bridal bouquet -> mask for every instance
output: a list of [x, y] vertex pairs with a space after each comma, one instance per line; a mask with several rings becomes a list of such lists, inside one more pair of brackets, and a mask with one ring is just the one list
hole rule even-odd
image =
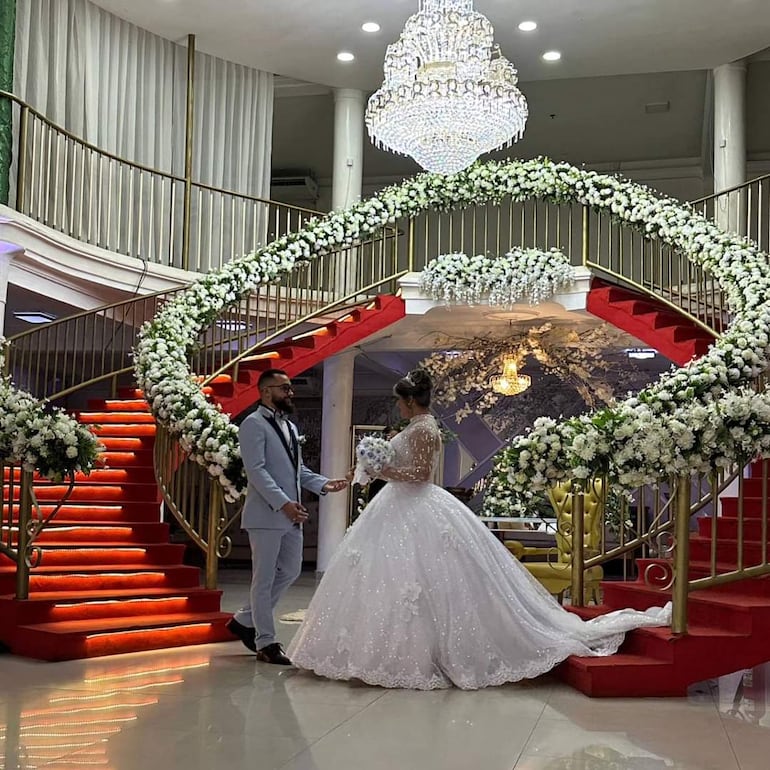
[[389, 441], [375, 436], [366, 436], [361, 439], [356, 448], [356, 456], [357, 462], [353, 480], [353, 484], [365, 485], [380, 473], [384, 466], [392, 462], [394, 455], [394, 451]]

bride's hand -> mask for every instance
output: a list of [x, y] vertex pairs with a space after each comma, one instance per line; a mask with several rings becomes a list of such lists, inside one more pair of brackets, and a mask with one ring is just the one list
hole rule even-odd
[[355, 467], [353, 467], [346, 473], [345, 477], [348, 482], [352, 482], [355, 472]]

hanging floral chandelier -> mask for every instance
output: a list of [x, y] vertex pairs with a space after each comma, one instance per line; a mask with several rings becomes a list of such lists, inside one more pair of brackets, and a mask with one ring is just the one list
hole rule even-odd
[[518, 356], [511, 354], [507, 354], [502, 357], [503, 366], [501, 375], [497, 375], [490, 378], [490, 384], [493, 390], [501, 395], [510, 396], [518, 395], [528, 389], [531, 385], [531, 377], [527, 375], [522, 375], [518, 373]]
[[380, 89], [369, 99], [366, 122], [371, 139], [378, 146], [399, 154], [411, 156], [426, 170], [443, 174], [453, 174], [466, 168], [482, 154], [511, 145], [523, 135], [528, 114], [527, 101], [517, 87], [517, 69], [497, 50], [493, 52], [493, 27], [485, 16], [473, 10], [473, 0], [420, 0], [419, 11], [408, 19], [398, 41], [387, 48], [384, 64], [384, 81]]

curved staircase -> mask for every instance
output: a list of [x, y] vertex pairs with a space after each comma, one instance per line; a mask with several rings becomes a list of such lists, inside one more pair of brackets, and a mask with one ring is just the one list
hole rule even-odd
[[[72, 493], [51, 524], [37, 538], [43, 558], [31, 571], [29, 600], [14, 599], [15, 565], [6, 557], [0, 556], [0, 641], [14, 653], [44, 660], [62, 660], [227, 640], [234, 638], [224, 627], [231, 615], [219, 612], [221, 592], [199, 586], [199, 568], [183, 564], [185, 545], [169, 543], [169, 525], [161, 522], [160, 499], [153, 467], [155, 424], [141, 392], [126, 388], [119, 399], [90, 401], [90, 410], [76, 415], [80, 423], [89, 424], [105, 446], [104, 465], [87, 476], [78, 473]], [[385, 294], [313, 329], [267, 347], [262, 355], [242, 361], [237, 377], [218, 376], [207, 391], [229, 414], [236, 414], [254, 403], [258, 373], [269, 367], [283, 367], [292, 377], [405, 316], [402, 298]], [[49, 514], [68, 489], [39, 479], [33, 486], [43, 515]]]
[[[669, 628], [644, 628], [630, 632], [618, 654], [604, 658], [571, 657], [558, 670], [564, 680], [586, 694], [595, 697], [684, 696], [691, 684], [758, 665], [770, 659], [767, 639], [770, 632], [770, 576], [752, 578], [691, 592], [688, 598], [689, 627], [686, 635], [674, 635]], [[744, 564], [761, 564], [763, 554], [762, 481], [760, 464], [755, 464], [744, 484], [743, 515], [741, 524], [737, 497], [726, 495], [721, 498], [722, 514], [718, 519], [717, 565], [720, 573], [737, 568], [737, 532], [742, 527], [744, 535]], [[571, 609], [587, 619], [616, 609], [629, 608], [644, 610], [653, 606], [661, 606], [671, 598], [671, 592], [653, 583], [649, 586], [642, 578], [648, 567], [661, 566], [660, 575], [669, 574], [670, 563], [659, 559], [637, 559], [639, 577], [636, 581], [603, 582], [603, 605]], [[690, 579], [706, 577], [711, 573], [710, 554], [713, 519], [705, 515], [697, 520], [698, 529], [690, 535]], [[765, 526], [764, 554], [770, 552], [770, 534]]]
[[588, 312], [641, 340], [670, 360], [681, 366], [704, 354], [715, 339], [714, 335], [668, 305], [650, 296], [616, 284], [594, 277], [587, 297], [586, 308]]

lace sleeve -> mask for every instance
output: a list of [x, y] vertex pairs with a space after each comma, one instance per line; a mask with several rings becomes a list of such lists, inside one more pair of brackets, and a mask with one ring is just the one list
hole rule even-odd
[[434, 470], [434, 459], [440, 447], [440, 434], [429, 425], [425, 424], [419, 424], [408, 429], [406, 458], [398, 458], [402, 460], [407, 459], [411, 464], [407, 466], [385, 466], [379, 474], [381, 478], [391, 481], [404, 481], [411, 482], [431, 480]]

